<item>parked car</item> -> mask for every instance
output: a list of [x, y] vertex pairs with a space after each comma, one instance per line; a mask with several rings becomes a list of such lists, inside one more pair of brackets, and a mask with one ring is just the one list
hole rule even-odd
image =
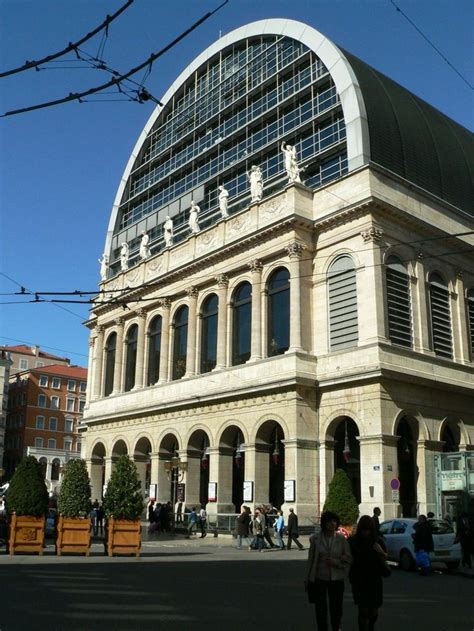
[[56, 509], [52, 508], [48, 508], [46, 515], [45, 522], [45, 537], [56, 537], [57, 531], [56, 533], [57, 523], [57, 513]]
[[[409, 518], [400, 518], [382, 522], [380, 526], [380, 533], [385, 541], [389, 560], [398, 562], [399, 566], [405, 570], [411, 570], [416, 568], [415, 555], [413, 540], [414, 529], [417, 519]], [[459, 566], [462, 556], [460, 544], [455, 542], [456, 536], [452, 526], [449, 522], [439, 519], [428, 519], [432, 529], [434, 548], [434, 552], [430, 553], [431, 562], [444, 562], [449, 569], [455, 569]]]

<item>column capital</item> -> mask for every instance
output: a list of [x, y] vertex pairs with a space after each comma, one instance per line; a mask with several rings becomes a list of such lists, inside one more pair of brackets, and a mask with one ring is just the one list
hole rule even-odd
[[424, 254], [422, 250], [419, 250], [416, 255], [416, 259], [420, 262], [422, 262], [424, 258]]
[[372, 444], [382, 444], [388, 446], [396, 446], [401, 438], [397, 435], [383, 434], [376, 434], [374, 435], [360, 436], [356, 437], [360, 444], [365, 444], [363, 445]]
[[125, 321], [123, 317], [119, 317], [115, 319], [115, 324], [120, 327], [124, 325], [124, 321]]
[[217, 282], [219, 288], [228, 288], [229, 282], [229, 278], [227, 274], [223, 273], [216, 276], [215, 279]]
[[261, 273], [263, 269], [263, 265], [262, 261], [258, 259], [255, 259], [248, 263], [249, 270], [253, 273]]
[[416, 442], [419, 447], [423, 447], [427, 450], [435, 452], [442, 452], [445, 445], [445, 441], [441, 441], [426, 439], [420, 439]]
[[169, 310], [171, 309], [172, 300], [168, 297], [165, 297], [160, 300], [160, 304], [162, 308]]
[[301, 449], [305, 449], [312, 450], [316, 451], [319, 446], [319, 442], [315, 440], [306, 439], [302, 438], [293, 438], [287, 439], [282, 441], [285, 447], [285, 448], [290, 447]]
[[188, 297], [188, 298], [192, 298], [195, 299], [198, 297], [199, 291], [197, 287], [195, 286], [191, 286], [185, 290]]
[[139, 318], [143, 319], [146, 317], [147, 311], [145, 308], [140, 308], [138, 309], [137, 309], [136, 313], [138, 317]]
[[457, 269], [455, 273], [456, 274], [456, 278], [460, 280], [463, 280], [464, 276], [464, 273], [462, 269]]
[[104, 325], [97, 325], [95, 328], [95, 332], [97, 336], [104, 332], [105, 330], [105, 329]]
[[300, 259], [306, 246], [302, 243], [297, 241], [293, 241], [289, 245], [285, 247], [285, 249], [290, 259], [295, 258]]
[[362, 237], [364, 242], [364, 243], [375, 242], [380, 242], [382, 238], [384, 233], [382, 229], [371, 226], [368, 230], [359, 232]]

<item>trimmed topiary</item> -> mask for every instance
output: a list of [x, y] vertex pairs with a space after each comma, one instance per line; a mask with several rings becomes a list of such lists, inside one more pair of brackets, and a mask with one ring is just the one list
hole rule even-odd
[[75, 459], [69, 461], [66, 466], [60, 489], [58, 501], [58, 511], [60, 515], [70, 518], [87, 517], [90, 513], [92, 507], [91, 500], [91, 492], [89, 476], [87, 470], [85, 461], [81, 459]]
[[342, 525], [351, 525], [355, 523], [359, 514], [359, 510], [357, 502], [352, 490], [352, 485], [345, 471], [341, 469], [337, 469], [332, 480], [329, 485], [328, 492], [324, 506], [323, 511], [330, 511], [336, 513], [339, 517]]
[[48, 493], [40, 464], [34, 456], [26, 456], [19, 464], [11, 480], [10, 485], [6, 494], [6, 507], [9, 515], [15, 512], [17, 516], [31, 516], [40, 517], [45, 515], [48, 507]]
[[143, 510], [144, 500], [141, 490], [141, 485], [136, 466], [132, 459], [127, 455], [122, 455], [117, 459], [107, 486], [103, 504], [105, 513], [108, 518], [112, 517], [116, 519], [136, 520], [140, 518]]

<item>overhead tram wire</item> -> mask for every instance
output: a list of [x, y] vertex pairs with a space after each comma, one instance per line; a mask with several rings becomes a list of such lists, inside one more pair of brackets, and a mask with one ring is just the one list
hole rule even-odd
[[101, 31], [105, 29], [107, 31], [110, 24], [134, 2], [134, 0], [128, 0], [121, 8], [111, 15], [107, 15], [105, 20], [96, 28], [78, 41], [73, 43], [69, 43], [67, 47], [56, 53], [47, 56], [39, 60], [33, 61], [26, 61], [24, 65], [4, 72], [0, 72], [0, 78], [2, 78], [24, 71], [34, 68], [38, 68], [39, 65], [49, 62], [75, 50], [76, 48], [84, 43]]
[[[20, 114], [45, 108], [76, 100], [83, 103], [83, 98], [101, 91], [110, 87], [118, 85], [147, 66], [151, 66], [153, 62], [173, 47], [229, 2], [229, 0], [225, 0], [215, 9], [207, 13], [177, 37], [159, 51], [150, 55], [146, 61], [124, 74], [119, 76], [104, 84], [80, 93], [71, 93], [66, 97], [15, 110], [8, 111], [0, 116], [3, 117]], [[144, 102], [148, 94], [146, 91], [144, 97], [137, 101]], [[158, 105], [163, 105], [158, 101]]]

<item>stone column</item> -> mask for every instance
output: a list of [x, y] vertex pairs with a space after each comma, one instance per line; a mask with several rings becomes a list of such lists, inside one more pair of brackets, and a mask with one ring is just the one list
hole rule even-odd
[[110, 479], [113, 467], [113, 461], [112, 457], [106, 457], [105, 459], [104, 457], [105, 469], [105, 477], [104, 484], [107, 485], [109, 480]]
[[418, 471], [417, 490], [418, 514], [426, 514], [430, 511], [436, 512], [436, 474], [434, 466], [434, 454], [443, 453], [444, 441], [426, 440], [421, 439], [417, 441], [417, 463]]
[[261, 281], [263, 265], [261, 261], [257, 259], [248, 264], [251, 272], [252, 290], [252, 308], [251, 312], [252, 316], [251, 329], [251, 354], [250, 361], [256, 361], [262, 358], [261, 337], [261, 329], [262, 325], [261, 318], [261, 298], [262, 292]]
[[124, 318], [117, 318], [116, 322], [117, 332], [115, 361], [114, 370], [113, 395], [122, 392], [122, 376], [124, 373], [123, 366], [124, 324]]
[[332, 440], [327, 440], [320, 442], [319, 451], [319, 469], [320, 473], [319, 484], [319, 510], [322, 511], [326, 497], [329, 484], [333, 478], [335, 469], [334, 466], [334, 452], [336, 443]]
[[295, 497], [294, 501], [285, 502], [282, 506], [282, 510], [287, 514], [290, 507], [293, 507], [298, 516], [300, 525], [309, 525], [315, 516], [315, 512], [314, 508], [317, 504], [319, 491], [318, 484], [318, 474], [319, 470], [318, 461], [318, 445], [317, 441], [295, 438], [284, 440], [285, 456], [285, 480], [294, 481], [295, 485]]
[[430, 338], [428, 316], [428, 299], [425, 280], [425, 272], [423, 262], [423, 253], [419, 251], [415, 265], [415, 277], [411, 277], [412, 297], [413, 325], [414, 340], [413, 345], [414, 350], [423, 352], [433, 354], [430, 347]]
[[150, 452], [149, 457], [150, 455], [150, 485], [156, 485], [157, 489], [155, 499], [158, 494], [158, 474], [159, 476], [158, 470], [160, 461], [159, 460], [159, 452]]
[[382, 519], [390, 519], [399, 516], [399, 503], [393, 501], [390, 481], [398, 476], [397, 446], [399, 437], [391, 435], [379, 434], [377, 435], [361, 436], [357, 437], [360, 447], [361, 503], [359, 507], [360, 514], [372, 514], [374, 508], [379, 507], [382, 512]]
[[387, 340], [384, 309], [385, 299], [384, 276], [382, 262], [383, 261], [381, 247], [383, 243], [383, 231], [371, 225], [369, 229], [360, 233], [365, 245], [365, 249], [363, 253], [364, 269], [357, 273], [357, 279], [359, 323], [359, 338], [361, 343], [383, 341]]
[[146, 332], [145, 328], [146, 314], [146, 309], [137, 309], [138, 321], [137, 349], [135, 379], [135, 384], [133, 389], [139, 389], [143, 387], [144, 383], [144, 359], [146, 340]]
[[288, 352], [291, 352], [302, 349], [301, 320], [301, 260], [304, 248], [303, 244], [299, 243], [295, 241], [286, 248], [287, 253], [290, 260], [289, 264], [290, 278], [290, 343]]
[[209, 460], [209, 482], [215, 482], [217, 485], [217, 502], [208, 502], [207, 507], [208, 514], [213, 515], [220, 513], [233, 513], [237, 510], [232, 501], [232, 486], [233, 464], [233, 457], [234, 451], [232, 448], [222, 447], [208, 448]]
[[183, 461], [187, 460], [188, 466], [185, 476], [186, 488], [185, 503], [188, 508], [196, 507], [198, 511], [200, 507], [200, 486], [201, 464], [200, 454], [193, 451], [194, 452], [189, 452], [184, 456], [180, 456]]
[[94, 400], [99, 399], [103, 390], [102, 381], [103, 381], [102, 374], [103, 361], [104, 339], [104, 327], [100, 325], [96, 327], [96, 335], [93, 342], [94, 346], [93, 350], [93, 354], [92, 371], [92, 375], [89, 380], [91, 393], [89, 399]]
[[86, 404], [88, 405], [92, 398], [92, 394], [94, 378], [94, 362], [95, 350], [96, 336], [91, 333], [89, 337], [88, 344], [89, 348], [88, 357], [88, 373], [87, 371], [88, 386], [86, 392]]
[[[155, 478], [157, 481], [157, 493], [156, 502], [165, 503], [172, 500], [171, 493], [171, 471], [169, 474], [165, 469], [164, 461], [170, 460], [172, 456], [168, 453], [158, 452], [158, 454], [152, 454], [152, 482]], [[155, 462], [156, 478], [153, 477], [154, 473], [154, 464]]]
[[254, 481], [254, 487], [253, 502], [243, 502], [253, 508], [260, 505], [268, 503], [269, 497], [269, 463], [270, 445], [257, 444], [247, 444], [243, 445], [245, 453], [245, 468], [244, 481]]
[[160, 351], [159, 384], [167, 382], [169, 379], [169, 357], [170, 335], [170, 314], [171, 302], [169, 298], [162, 299], [162, 323], [161, 342]]
[[185, 377], [196, 375], [196, 336], [197, 322], [196, 313], [198, 290], [196, 287], [192, 286], [186, 290], [188, 297], [189, 304], [188, 321], [187, 351], [186, 356], [186, 370]]
[[[469, 343], [469, 336], [465, 287], [463, 276], [463, 272], [457, 269], [456, 278], [455, 293], [451, 293], [451, 307], [453, 323], [454, 360], [466, 363], [470, 362]], [[474, 331], [471, 333], [474, 335]]]
[[216, 277], [218, 285], [218, 320], [217, 343], [217, 358], [215, 370], [221, 369], [227, 367], [227, 297], [229, 281], [227, 274], [221, 274]]
[[134, 460], [137, 470], [141, 484], [141, 491], [144, 496], [146, 495], [146, 471], [148, 460], [145, 456], [134, 456]]

